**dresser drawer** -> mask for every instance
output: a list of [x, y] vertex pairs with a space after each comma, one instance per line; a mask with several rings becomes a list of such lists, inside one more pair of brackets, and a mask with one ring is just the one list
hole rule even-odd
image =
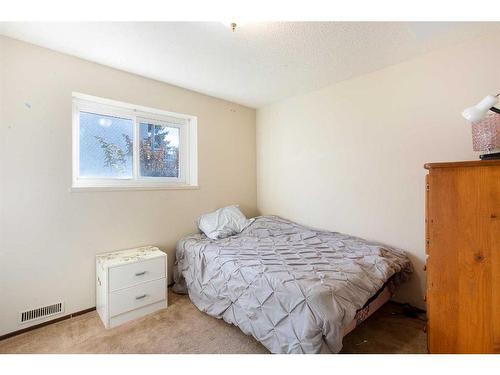
[[109, 315], [112, 317], [147, 305], [166, 299], [166, 279], [164, 278], [158, 280], [142, 283], [135, 286], [109, 293]]
[[136, 285], [142, 283], [166, 277], [165, 261], [165, 257], [159, 257], [153, 259], [114, 267], [109, 269], [109, 291], [111, 292]]

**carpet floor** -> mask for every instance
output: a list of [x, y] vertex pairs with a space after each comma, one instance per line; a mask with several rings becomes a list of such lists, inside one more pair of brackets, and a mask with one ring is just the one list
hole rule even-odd
[[[169, 304], [168, 308], [150, 315], [108, 330], [104, 328], [96, 312], [91, 312], [0, 341], [0, 353], [172, 353], [268, 353], [267, 349], [251, 337], [244, 334], [236, 327], [202, 313], [192, 304], [187, 296], [176, 295], [169, 290]], [[427, 353], [426, 335], [423, 330], [425, 317], [410, 318], [404, 315], [400, 304], [388, 303], [348, 335], [344, 339], [343, 353]]]

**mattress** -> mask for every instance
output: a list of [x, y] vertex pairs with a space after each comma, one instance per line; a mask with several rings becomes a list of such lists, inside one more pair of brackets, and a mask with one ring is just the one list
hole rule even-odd
[[382, 289], [369, 299], [365, 306], [358, 310], [357, 311], [355, 316], [351, 323], [344, 327], [343, 334], [345, 336], [351, 332], [359, 325], [367, 319], [376, 311], [392, 298], [396, 285], [393, 280], [397, 280], [399, 275], [396, 275], [391, 278]]
[[178, 242], [176, 250], [176, 264], [174, 270], [174, 291], [178, 293], [188, 293], [191, 300], [199, 310], [237, 326], [246, 334], [251, 335], [261, 342], [271, 353], [336, 353], [341, 350], [343, 337], [355, 318], [357, 313], [391, 279], [396, 282], [404, 281], [411, 271], [411, 263], [403, 251], [383, 245], [340, 233], [315, 230], [276, 216], [261, 216], [239, 234], [220, 240], [212, 240], [201, 234], [187, 236]]

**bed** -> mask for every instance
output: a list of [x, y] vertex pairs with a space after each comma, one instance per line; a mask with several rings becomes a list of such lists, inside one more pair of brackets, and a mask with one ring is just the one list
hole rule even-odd
[[176, 262], [174, 272], [174, 292], [187, 293], [199, 310], [237, 326], [247, 335], [251, 335], [260, 342], [272, 353], [338, 353], [342, 347], [342, 338], [391, 297], [394, 285], [406, 279], [411, 270], [411, 263], [403, 251], [340, 233], [315, 230], [275, 216], [259, 216], [240, 233], [223, 239], [212, 240], [201, 234], [187, 236], [178, 242], [176, 250]]

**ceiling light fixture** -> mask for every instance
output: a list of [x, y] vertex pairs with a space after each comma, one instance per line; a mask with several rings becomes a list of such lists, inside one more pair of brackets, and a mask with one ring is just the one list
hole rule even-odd
[[233, 32], [235, 32], [236, 28], [239, 27], [244, 26], [242, 25], [246, 22], [238, 21], [240, 22], [226, 21], [221, 22]]

